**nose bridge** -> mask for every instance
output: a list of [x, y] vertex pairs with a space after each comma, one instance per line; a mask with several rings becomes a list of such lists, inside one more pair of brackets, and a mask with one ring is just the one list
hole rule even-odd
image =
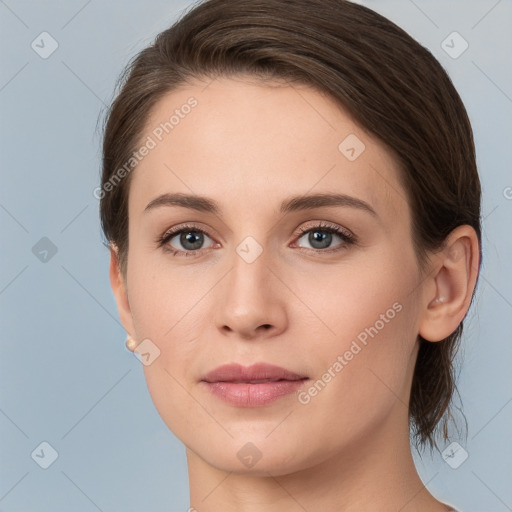
[[265, 291], [270, 291], [268, 286], [271, 273], [268, 267], [271, 263], [271, 256], [268, 250], [252, 236], [247, 236], [236, 247], [232, 259], [232, 269], [230, 279], [229, 295], [235, 297], [237, 296], [250, 298], [257, 301]]
[[[271, 240], [271, 233], [265, 231], [268, 227], [268, 222], [265, 216], [265, 212], [259, 209], [260, 202], [250, 204], [251, 199], [247, 198], [247, 209], [244, 213], [238, 212], [238, 217], [237, 227], [234, 231], [233, 246], [233, 253], [230, 261], [232, 269], [230, 279], [233, 284], [239, 282], [241, 286], [245, 283], [249, 285], [254, 291], [254, 287], [261, 284], [261, 280], [265, 278], [268, 280], [267, 273], [270, 273], [268, 268], [271, 264], [272, 256], [270, 252]], [[234, 213], [233, 218], [237, 217]]]
[[246, 337], [255, 336], [257, 328], [264, 325], [266, 330], [270, 326], [281, 330], [284, 318], [284, 312], [281, 301], [277, 295], [279, 291], [275, 284], [275, 278], [270, 268], [272, 264], [272, 256], [262, 243], [249, 236], [242, 240], [234, 249], [230, 263], [231, 270], [222, 289], [222, 296], [217, 303], [217, 327], [224, 330], [235, 331], [241, 336]]

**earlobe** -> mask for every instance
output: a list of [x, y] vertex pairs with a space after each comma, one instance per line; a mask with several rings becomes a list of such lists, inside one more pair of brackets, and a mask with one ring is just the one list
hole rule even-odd
[[443, 340], [455, 331], [465, 316], [469, 307], [477, 279], [479, 266], [479, 242], [475, 230], [467, 225], [457, 227], [448, 237], [444, 249], [435, 255], [433, 268], [425, 289], [431, 294], [425, 298], [425, 307], [420, 325], [419, 333], [425, 340], [434, 342]]
[[127, 293], [126, 284], [124, 281], [120, 270], [117, 249], [113, 244], [110, 247], [110, 271], [109, 269], [111, 287], [116, 301], [121, 322], [126, 331], [129, 336], [134, 336], [135, 332], [134, 330], [133, 319]]
[[129, 351], [134, 352], [137, 347], [138, 344], [137, 343], [130, 335], [128, 335], [125, 343], [126, 347]]

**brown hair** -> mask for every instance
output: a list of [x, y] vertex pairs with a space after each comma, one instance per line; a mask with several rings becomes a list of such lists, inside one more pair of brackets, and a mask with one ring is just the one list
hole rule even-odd
[[[191, 79], [246, 74], [262, 79], [282, 79], [308, 85], [329, 95], [363, 127], [383, 141], [400, 164], [400, 173], [412, 214], [412, 235], [420, 267], [424, 268], [428, 252], [441, 248], [448, 234], [459, 225], [467, 224], [475, 228], [481, 247], [480, 206], [480, 188], [471, 126], [464, 106], [449, 77], [431, 53], [395, 24], [368, 8], [343, 0], [208, 0], [194, 6], [172, 26], [158, 35], [153, 44], [141, 51], [128, 65], [119, 79], [120, 88], [108, 111], [104, 126], [102, 183], [100, 210], [102, 227], [107, 240], [117, 248], [121, 273], [125, 277], [128, 252], [128, 198], [131, 172], [114, 187], [105, 186], [136, 149], [152, 107], [165, 95]], [[464, 326], [462, 322], [444, 341], [432, 343], [421, 338], [411, 391], [409, 417], [416, 445], [435, 444], [435, 431], [443, 416], [451, 416], [450, 402], [456, 389], [453, 362]], [[444, 440], [448, 438], [446, 417], [443, 427]]]

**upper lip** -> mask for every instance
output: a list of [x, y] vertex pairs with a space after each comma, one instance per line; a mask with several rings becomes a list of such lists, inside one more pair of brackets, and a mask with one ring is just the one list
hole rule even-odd
[[216, 382], [260, 382], [284, 380], [294, 381], [303, 379], [308, 377], [290, 371], [278, 366], [265, 363], [258, 363], [247, 367], [235, 363], [220, 366], [206, 374], [201, 380], [209, 383]]

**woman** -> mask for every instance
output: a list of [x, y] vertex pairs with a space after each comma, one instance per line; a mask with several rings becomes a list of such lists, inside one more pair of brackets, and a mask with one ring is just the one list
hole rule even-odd
[[440, 425], [446, 442], [450, 400], [455, 389], [452, 362], [474, 292], [481, 261], [480, 192], [471, 127], [464, 107], [447, 74], [431, 54], [393, 23], [364, 7], [341, 0], [208, 0], [196, 6], [135, 58], [109, 111], [105, 126], [100, 220], [111, 249], [111, 283], [130, 347], [141, 359], [152, 400], [166, 425], [186, 446], [192, 511], [290, 511], [294, 510], [438, 512], [454, 509], [436, 499], [421, 482], [412, 460], [409, 432], [419, 446], [435, 446]]

